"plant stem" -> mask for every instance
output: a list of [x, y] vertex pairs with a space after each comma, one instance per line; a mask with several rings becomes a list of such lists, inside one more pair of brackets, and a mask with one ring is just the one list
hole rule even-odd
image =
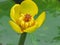
[[24, 45], [25, 40], [26, 40], [27, 33], [22, 33], [20, 37], [19, 44], [17, 45]]

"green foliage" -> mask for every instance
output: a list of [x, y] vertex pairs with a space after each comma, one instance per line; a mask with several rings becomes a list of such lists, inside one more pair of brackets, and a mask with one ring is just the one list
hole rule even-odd
[[[25, 45], [60, 45], [60, 1], [58, 0], [34, 0], [37, 5], [38, 5], [39, 11], [37, 17], [41, 12], [46, 11], [46, 19], [44, 24], [38, 29], [37, 30], [37, 31], [31, 34], [28, 34], [25, 42]], [[15, 4], [14, 3], [12, 0], [0, 0], [0, 44], [5, 45], [17, 45], [20, 37], [20, 35], [13, 31], [13, 30], [9, 24], [10, 16], [9, 17], [10, 13], [9, 15], [11, 7]]]

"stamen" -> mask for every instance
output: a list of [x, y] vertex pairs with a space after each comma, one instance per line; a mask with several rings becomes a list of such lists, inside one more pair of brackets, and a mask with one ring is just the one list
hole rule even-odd
[[35, 24], [34, 18], [29, 14], [23, 15], [23, 13], [17, 21], [17, 25], [18, 23], [22, 30], [23, 30], [32, 26]]
[[26, 22], [30, 21], [31, 17], [29, 14], [26, 14], [24, 20]]

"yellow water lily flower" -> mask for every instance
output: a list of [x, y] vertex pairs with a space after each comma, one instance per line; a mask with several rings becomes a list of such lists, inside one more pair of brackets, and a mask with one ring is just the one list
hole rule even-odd
[[45, 14], [46, 16], [45, 12], [43, 12], [39, 15], [37, 19], [34, 19], [34, 17], [38, 12], [38, 8], [36, 4], [31, 0], [25, 0], [20, 4], [15, 4], [11, 9], [10, 14], [11, 20], [9, 22], [12, 27], [14, 30], [15, 31], [18, 33], [22, 33], [26, 32], [29, 33], [33, 32], [42, 25], [45, 19]]

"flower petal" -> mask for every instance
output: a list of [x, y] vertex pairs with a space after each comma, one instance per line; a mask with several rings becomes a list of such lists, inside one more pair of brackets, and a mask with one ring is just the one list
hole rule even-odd
[[11, 9], [10, 14], [12, 20], [15, 21], [17, 20], [20, 15], [20, 5], [19, 4], [15, 4]]
[[28, 1], [32, 1], [30, 0], [25, 0]]
[[25, 32], [30, 33], [34, 32], [37, 28], [37, 24], [33, 25], [35, 26], [30, 27], [23, 31]]
[[12, 27], [14, 30], [15, 31], [18, 33], [23, 33], [21, 30], [21, 29], [17, 24], [10, 20], [9, 22]]
[[22, 2], [21, 5], [21, 13], [25, 14], [29, 14], [33, 16], [35, 16], [38, 12], [38, 8], [36, 4], [31, 0], [26, 1], [28, 0], [26, 0]]
[[43, 23], [45, 19], [46, 13], [44, 12], [43, 11], [37, 19], [36, 18], [37, 25], [38, 23], [37, 27], [40, 27]]

